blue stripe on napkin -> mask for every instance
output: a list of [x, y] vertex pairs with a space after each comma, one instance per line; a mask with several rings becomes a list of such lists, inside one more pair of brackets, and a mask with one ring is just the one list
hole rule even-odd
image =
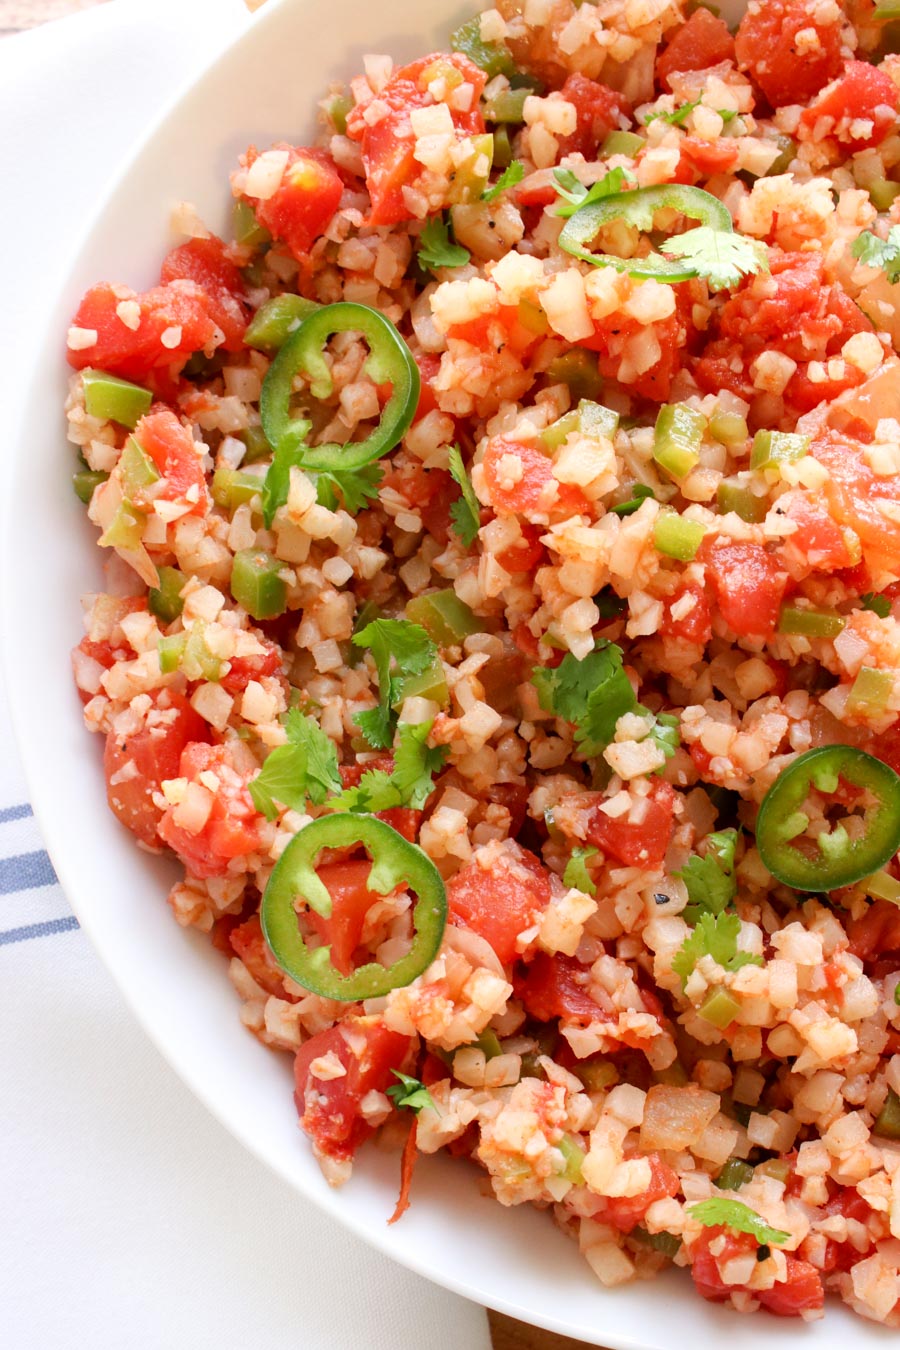
[[29, 817], [32, 815], [32, 809], [29, 804], [25, 803], [0, 809], [0, 824]]
[[41, 850], [0, 859], [0, 896], [7, 895], [24, 890], [56, 884], [57, 878], [46, 850]]
[[10, 944], [59, 933], [70, 931], [79, 928], [78, 920], [73, 916], [68, 916], [41, 923], [34, 924], [0, 932], [0, 947]]

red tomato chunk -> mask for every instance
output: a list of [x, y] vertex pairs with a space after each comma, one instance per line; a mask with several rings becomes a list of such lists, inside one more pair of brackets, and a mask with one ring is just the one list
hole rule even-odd
[[171, 393], [173, 372], [178, 372], [192, 353], [202, 350], [213, 350], [221, 338], [221, 332], [211, 311], [216, 308], [202, 288], [191, 280], [177, 280], [139, 295], [126, 287], [104, 283], [89, 289], [72, 320], [72, 327], [95, 339], [86, 345], [67, 348], [68, 362], [77, 369], [92, 366], [142, 384], [150, 384], [164, 393]]
[[900, 91], [888, 75], [868, 62], [851, 60], [846, 65], [840, 78], [823, 90], [815, 101], [801, 115], [801, 126], [813, 141], [832, 136], [855, 151], [873, 147], [881, 143], [896, 124], [897, 104]]
[[[326, 228], [338, 207], [343, 191], [343, 183], [330, 156], [321, 149], [280, 144], [272, 148], [288, 152], [288, 161], [281, 183], [272, 196], [266, 200], [250, 199], [259, 221], [276, 239], [285, 242], [294, 257], [302, 261]], [[255, 161], [258, 152], [252, 147], [247, 156], [248, 167]]]
[[239, 271], [226, 255], [224, 242], [215, 236], [205, 239], [195, 238], [171, 251], [163, 262], [160, 278], [162, 285], [178, 280], [187, 280], [199, 286], [205, 292], [207, 312], [224, 334], [223, 349], [230, 352], [241, 351], [248, 314], [244, 299], [245, 289]]
[[157, 831], [163, 812], [153, 799], [162, 782], [179, 776], [182, 752], [189, 743], [201, 741], [208, 733], [207, 725], [181, 694], [164, 690], [158, 696], [145, 718], [143, 728], [122, 737], [113, 730], [107, 734], [104, 763], [109, 806], [118, 819], [148, 847], [159, 846]]
[[654, 868], [662, 864], [672, 834], [676, 793], [667, 783], [654, 779], [644, 803], [643, 815], [639, 821], [631, 821], [628, 816], [611, 817], [603, 810], [599, 801], [589, 817], [586, 839], [626, 866]]
[[669, 77], [673, 72], [705, 70], [724, 61], [734, 60], [735, 42], [725, 22], [700, 6], [676, 32], [656, 61], [656, 78], [665, 88], [670, 88]]
[[[763, 91], [770, 104], [776, 108], [786, 104], [805, 103], [841, 71], [841, 13], [837, 6], [826, 7], [827, 19], [819, 19], [820, 8], [816, 0], [751, 0], [736, 35], [735, 49], [738, 66], [747, 71]], [[801, 32], [805, 37], [797, 43]]]
[[[151, 459], [164, 480], [162, 485], [153, 484], [153, 500], [186, 501], [192, 504], [189, 514], [204, 515], [208, 511], [210, 503], [202, 461], [203, 450], [193, 438], [190, 432], [170, 409], [158, 406], [138, 422], [134, 432], [135, 438]], [[136, 493], [135, 505], [141, 505], [140, 494]]]
[[[383, 1092], [396, 1080], [392, 1072], [403, 1065], [411, 1045], [410, 1039], [385, 1027], [379, 1016], [346, 1017], [340, 1025], [316, 1034], [303, 1044], [295, 1059], [295, 1098], [302, 1128], [311, 1138], [318, 1152], [336, 1160], [349, 1160], [374, 1129], [360, 1114], [361, 1103], [369, 1092]], [[332, 1054], [345, 1070], [343, 1075], [331, 1078], [316, 1076], [316, 1061]]]
[[598, 1005], [588, 991], [588, 970], [573, 958], [558, 954], [551, 955], [540, 951], [527, 967], [527, 973], [515, 980], [515, 993], [522, 1001], [529, 1015], [542, 1022], [549, 1022], [558, 1018], [567, 1023], [585, 1023], [610, 1020], [610, 1015]]
[[463, 867], [448, 883], [447, 893], [450, 916], [452, 921], [477, 933], [491, 945], [502, 963], [509, 964], [516, 957], [516, 936], [537, 920], [550, 900], [549, 873], [537, 857], [525, 849], [512, 845], [501, 852], [491, 853], [489, 865], [484, 855]]
[[650, 1166], [651, 1178], [648, 1189], [639, 1195], [607, 1199], [601, 1217], [623, 1233], [629, 1233], [643, 1221], [650, 1206], [657, 1201], [677, 1195], [680, 1185], [678, 1174], [660, 1159], [657, 1154], [649, 1154], [646, 1159]]
[[738, 636], [764, 638], [773, 632], [778, 620], [782, 600], [788, 579], [778, 562], [760, 545], [753, 543], [733, 543], [714, 540], [701, 546], [701, 557], [706, 564], [707, 576], [711, 583], [719, 613], [731, 631]]
[[177, 806], [169, 806], [159, 826], [159, 838], [177, 853], [184, 863], [189, 874], [202, 879], [223, 875], [233, 860], [251, 854], [259, 845], [258, 828], [263, 819], [256, 811], [248, 792], [244, 773], [235, 767], [232, 749], [225, 745], [189, 744], [182, 753], [178, 772], [170, 777], [182, 776], [205, 793], [204, 808], [208, 806], [207, 818], [195, 829], [195, 819]]

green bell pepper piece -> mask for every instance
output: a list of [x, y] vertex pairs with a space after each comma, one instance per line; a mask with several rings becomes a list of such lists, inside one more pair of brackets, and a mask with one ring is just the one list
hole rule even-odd
[[603, 381], [598, 368], [597, 359], [585, 350], [576, 348], [554, 359], [548, 366], [546, 374], [551, 383], [563, 383], [568, 386], [573, 401], [598, 399], [603, 389]]
[[781, 613], [778, 625], [778, 632], [815, 638], [834, 638], [845, 628], [846, 620], [834, 611], [786, 606]]
[[766, 500], [753, 493], [749, 487], [726, 479], [719, 484], [717, 491], [717, 503], [719, 511], [723, 514], [733, 512], [747, 523], [760, 523], [765, 519], [768, 508]]
[[663, 508], [657, 518], [654, 527], [654, 545], [659, 552], [680, 561], [687, 562], [694, 559], [707, 531], [705, 526], [701, 523], [686, 519], [671, 508]]
[[176, 568], [169, 566], [158, 567], [159, 587], [150, 588], [148, 595], [148, 606], [151, 612], [165, 623], [171, 623], [182, 613], [184, 602], [181, 596], [181, 591], [186, 583], [186, 577]]
[[73, 490], [80, 501], [85, 505], [89, 505], [96, 487], [109, 479], [109, 473], [84, 469], [75, 473], [72, 478]]
[[508, 77], [516, 73], [516, 65], [508, 48], [501, 42], [486, 42], [481, 38], [480, 25], [480, 17], [476, 16], [459, 27], [452, 35], [450, 41], [452, 50], [463, 54], [485, 73], [489, 80], [501, 74]]
[[322, 308], [318, 303], [295, 294], [282, 294], [269, 299], [257, 310], [246, 330], [244, 337], [245, 345], [267, 352], [278, 351], [290, 336], [297, 330], [305, 319]]
[[811, 439], [808, 435], [761, 430], [755, 434], [751, 451], [750, 466], [751, 470], [768, 469], [778, 469], [782, 464], [795, 462], [807, 455]]
[[410, 599], [406, 606], [406, 618], [423, 627], [434, 642], [443, 647], [458, 645], [469, 635], [483, 630], [483, 624], [457, 595], [452, 588], [422, 594]]
[[660, 409], [655, 427], [653, 458], [675, 481], [685, 479], [699, 461], [700, 449], [707, 423], [704, 415], [684, 404], [666, 404]]
[[268, 230], [259, 223], [254, 209], [246, 199], [237, 199], [234, 204], [232, 210], [232, 233], [236, 243], [254, 248], [270, 243], [272, 237]]
[[754, 1168], [742, 1159], [730, 1158], [713, 1181], [717, 1188], [725, 1190], [737, 1190], [754, 1179]]
[[284, 567], [283, 563], [269, 553], [256, 549], [240, 550], [234, 557], [230, 588], [234, 599], [253, 618], [259, 620], [277, 617], [286, 610], [286, 585], [280, 574]]
[[893, 1090], [889, 1088], [887, 1099], [873, 1126], [873, 1133], [880, 1137], [892, 1140], [900, 1140], [900, 1098]]
[[91, 416], [106, 420], [112, 420], [130, 429], [134, 428], [138, 421], [150, 408], [153, 396], [149, 390], [102, 371], [87, 368], [82, 371], [82, 378], [86, 411]]
[[[447, 920], [447, 899], [444, 883], [435, 865], [419, 847], [407, 841], [387, 823], [372, 816], [346, 813], [320, 817], [301, 829], [288, 844], [272, 872], [262, 900], [261, 919], [264, 936], [280, 968], [303, 987], [326, 998], [348, 1002], [384, 996], [393, 989], [407, 986], [426, 970], [438, 953]], [[405, 883], [417, 896], [413, 911], [414, 937], [408, 953], [388, 968], [372, 960], [348, 975], [341, 975], [332, 963], [330, 945], [309, 948], [298, 927], [297, 899], [327, 920], [333, 915], [333, 899], [315, 869], [316, 860], [323, 849], [355, 849], [362, 844], [373, 862], [366, 886], [373, 894], [373, 902]]]
[[633, 159], [647, 144], [646, 138], [635, 133], [626, 131], [614, 130], [608, 134], [601, 148], [601, 155], [606, 158], [616, 155], [622, 155]]

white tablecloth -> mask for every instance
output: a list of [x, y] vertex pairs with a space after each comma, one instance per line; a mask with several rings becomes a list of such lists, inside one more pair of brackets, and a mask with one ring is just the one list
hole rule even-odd
[[[489, 1350], [485, 1312], [437, 1288], [377, 1255], [308, 1205], [243, 1150], [188, 1092], [140, 1031], [109, 974], [101, 967], [66, 904], [34, 823], [0, 692], [0, 1144], [0, 1345], [5, 1350], [406, 1350]], [[5, 198], [0, 223], [3, 281], [2, 407], [15, 400], [27, 354], [29, 327], [54, 284], [82, 220], [130, 144], [169, 96], [249, 19], [240, 0], [117, 0], [96, 10], [0, 43], [0, 174]], [[3, 444], [0, 453], [25, 453], [28, 447]]]

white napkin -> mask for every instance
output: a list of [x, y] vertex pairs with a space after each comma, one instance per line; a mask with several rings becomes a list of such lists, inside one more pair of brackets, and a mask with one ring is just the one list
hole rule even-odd
[[[5, 706], [0, 695], [0, 1016], [0, 1342], [10, 1350], [235, 1350], [489, 1350], [485, 1311], [435, 1287], [372, 1251], [309, 1205], [243, 1150], [188, 1092], [138, 1028], [109, 974], [99, 964], [66, 904], [30, 813]], [[250, 20], [240, 0], [115, 0], [106, 6], [0, 43], [0, 179], [4, 186], [0, 249], [4, 264], [1, 408], [13, 406], [28, 353], [29, 329], [60, 274], [82, 221], [130, 145], [172, 93]], [[40, 597], [35, 595], [35, 623], [41, 622]]]

